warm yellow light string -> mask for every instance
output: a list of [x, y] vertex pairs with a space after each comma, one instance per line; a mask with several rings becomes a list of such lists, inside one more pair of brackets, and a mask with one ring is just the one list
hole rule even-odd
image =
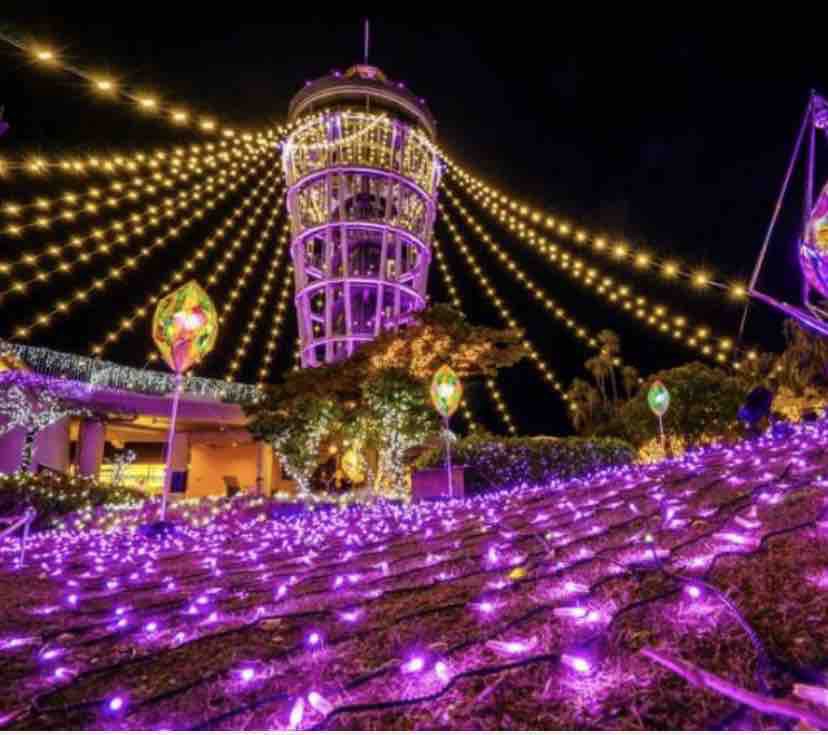
[[[44, 198], [37, 199], [40, 211], [45, 212], [57, 207], [60, 201], [66, 204], [77, 204], [85, 199], [85, 203], [75, 209], [67, 208], [50, 217], [42, 213], [28, 222], [14, 222], [5, 226], [1, 233], [11, 237], [19, 237], [29, 230], [45, 230], [59, 223], [73, 222], [80, 217], [87, 215], [93, 216], [98, 215], [103, 211], [117, 209], [128, 202], [139, 202], [144, 196], [149, 197], [159, 193], [159, 188], [174, 189], [177, 181], [185, 183], [192, 177], [186, 172], [181, 172], [170, 178], [165, 178], [157, 185], [137, 177], [125, 185], [120, 182], [113, 182], [108, 193], [97, 187], [91, 187], [85, 196], [69, 193], [64, 194], [57, 203]], [[14, 205], [6, 205], [3, 210], [8, 212], [14, 209]], [[117, 192], [119, 196], [112, 195], [112, 191]]]
[[[531, 296], [537, 301], [554, 317], [561, 322], [579, 339], [591, 347], [598, 349], [598, 341], [587, 328], [577, 322], [560, 306], [541, 289], [519, 268], [515, 262], [509, 259], [506, 265], [507, 270], [513, 273], [516, 280], [526, 285]], [[481, 283], [485, 285], [484, 290], [499, 308], [503, 300], [493, 298], [494, 291], [490, 279], [483, 275], [483, 270], [472, 253], [444, 206], [439, 204], [439, 211], [455, 242]]]
[[[287, 259], [282, 278], [282, 285], [272, 319], [270, 332], [258, 374], [258, 387], [262, 388], [271, 371], [272, 361], [278, 346], [282, 323], [288, 311], [288, 307], [293, 290], [293, 266]], [[286, 221], [280, 239], [281, 249], [286, 255], [289, 251], [289, 222]], [[263, 307], [264, 303], [258, 304], [259, 308]]]
[[[373, 116], [362, 113], [350, 113], [346, 111], [342, 114], [346, 123], [349, 116], [362, 119], [374, 117], [373, 121], [366, 126], [346, 137], [332, 141], [322, 140], [312, 143], [297, 143], [289, 142], [290, 150], [296, 152], [329, 150], [351, 144], [370, 133], [379, 125], [384, 122], [390, 124], [390, 119], [387, 114], [381, 113]], [[296, 127], [295, 138], [300, 138], [308, 132], [317, 132], [324, 137], [327, 133], [326, 129], [315, 131], [310, 130], [317, 125], [325, 125], [325, 113], [315, 113], [308, 119], [303, 120], [301, 124]]]
[[[81, 216], [98, 214], [106, 207], [114, 209], [128, 202], [136, 202], [145, 196], [157, 194], [159, 188], [174, 188], [176, 180], [186, 183], [194, 176], [202, 176], [210, 169], [218, 168], [223, 161], [230, 161], [230, 154], [217, 156], [211, 150], [201, 155], [190, 155], [186, 160], [176, 157], [163, 159], [147, 177], [136, 176], [110, 182], [108, 186], [92, 186], [85, 192], [67, 192], [54, 199], [41, 196], [21, 205], [8, 201], [0, 210], [11, 222], [3, 228], [2, 233], [15, 237], [30, 229], [44, 229], [62, 222], [72, 222]], [[30, 210], [38, 214], [30, 221], [25, 223], [20, 219]], [[50, 217], [45, 214], [59, 209], [62, 204], [65, 208]], [[241, 148], [235, 148], [232, 155], [237, 155]], [[168, 169], [167, 174], [163, 173], [162, 169]]]
[[88, 301], [91, 292], [104, 290], [111, 281], [121, 279], [124, 270], [136, 270], [141, 261], [154, 251], [165, 246], [195, 222], [200, 220], [221, 201], [243, 184], [259, 168], [267, 163], [266, 159], [256, 168], [239, 178], [239, 174], [251, 166], [251, 160], [243, 163], [239, 171], [231, 170], [230, 175], [234, 180], [232, 184], [218, 193], [215, 197], [207, 202], [190, 216], [183, 219], [169, 228], [166, 233], [156, 238], [152, 244], [145, 246], [137, 253], [124, 258], [118, 266], [111, 268], [108, 275], [94, 279], [85, 289], [79, 289], [70, 299], [58, 303], [54, 309], [39, 316], [27, 326], [19, 327], [13, 334], [18, 338], [26, 338], [34, 328], [48, 325], [57, 314], [66, 314], [76, 304]]
[[[479, 267], [475, 258], [468, 248], [461, 249], [461, 251], [471, 271], [485, 295], [489, 298], [491, 304], [497, 310], [498, 314], [507, 327], [521, 331], [523, 338], [523, 346], [527, 349], [529, 358], [540, 374], [545, 382], [565, 400], [567, 397], [561, 384], [530, 340], [526, 337], [525, 330], [522, 330], [510, 311]], [[432, 249], [436, 253], [440, 250], [441, 246], [439, 241], [435, 239], [432, 243]], [[465, 244], [460, 237], [460, 244], [464, 246]]]
[[[38, 281], [45, 281], [54, 274], [71, 272], [76, 265], [87, 263], [95, 256], [109, 254], [113, 248], [129, 245], [130, 235], [142, 236], [146, 229], [161, 226], [163, 216], [172, 217], [175, 210], [194, 205], [217, 181], [221, 182], [221, 175], [215, 174], [204, 181], [177, 193], [175, 198], [167, 198], [159, 204], [148, 205], [143, 211], [131, 213], [124, 221], [115, 220], [107, 227], [91, 229], [88, 234], [71, 236], [66, 243], [50, 245], [38, 252], [24, 254], [15, 261], [0, 265], [0, 274], [7, 275], [17, 268], [24, 266], [36, 266], [40, 260], [51, 259], [57, 264], [52, 270], [39, 270], [30, 280], [14, 282], [9, 289], [0, 293], [0, 299], [13, 292], [25, 293], [29, 285]], [[71, 250], [80, 251], [78, 258], [60, 258], [63, 253]], [[249, 154], [241, 154], [241, 160], [249, 159]], [[230, 167], [237, 165], [235, 160]], [[131, 226], [131, 232], [126, 231]]]
[[[273, 195], [277, 185], [273, 183], [267, 193], [262, 191], [277, 175], [276, 169], [271, 169], [267, 177], [259, 182], [211, 234], [207, 239], [194, 250], [179, 269], [175, 271], [169, 279], [147, 297], [142, 305], [134, 310], [131, 315], [122, 319], [117, 328], [107, 334], [102, 344], [94, 345], [90, 351], [97, 356], [102, 356], [106, 350], [114, 346], [125, 332], [131, 330], [137, 322], [149, 316], [150, 307], [166, 294], [175, 284], [183, 280], [186, 275], [195, 270], [201, 262], [206, 260], [209, 254], [224, 242], [237, 224], [242, 225], [246, 214], [257, 202], [259, 213], [263, 212], [266, 198]], [[225, 249], [221, 258], [212, 266], [212, 271], [205, 281], [207, 286], [214, 286], [240, 251], [250, 232], [248, 228], [243, 227], [239, 232], [237, 238]], [[153, 353], [150, 357], [150, 361], [157, 358]]]
[[[710, 287], [727, 292], [731, 301], [737, 303], [747, 298], [747, 287], [737, 279], [730, 283], [720, 282], [708, 268], [687, 268], [674, 259], [655, 256], [643, 248], [636, 248], [625, 242], [611, 243], [608, 238], [589, 233], [586, 229], [561, 221], [550, 215], [531, 208], [521, 201], [508, 197], [500, 191], [456, 165], [443, 154], [449, 173], [471, 197], [475, 197], [488, 212], [512, 229], [516, 228], [515, 222], [519, 219], [533, 224], [561, 237], [571, 238], [573, 242], [617, 263], [621, 263], [640, 272], [647, 271], [658, 272], [666, 279], [684, 279], [697, 290]], [[519, 225], [527, 235], [538, 239], [542, 236], [534, 229]]]
[[[555, 317], [564, 323], [580, 339], [596, 350], [600, 350], [600, 345], [598, 341], [588, 330], [571, 319], [563, 308], [559, 306], [541, 289], [504, 253], [507, 269], [511, 271], [516, 279], [525, 286], [530, 295]], [[453, 238], [475, 274], [494, 304], [499, 301], [488, 279], [482, 274], [482, 270], [448, 214], [442, 204], [438, 205]], [[532, 353], [537, 353], [528, 340], [524, 338], [524, 346]], [[558, 382], [556, 386], [562, 397], [566, 400], [567, 396]], [[615, 358], [614, 362], [617, 366], [621, 365], [620, 358]], [[569, 403], [569, 408], [574, 409], [573, 404]], [[525, 334], [525, 329], [521, 328]]]
[[230, 137], [238, 135], [233, 128], [221, 124], [212, 116], [188, 112], [187, 108], [176, 103], [163, 103], [156, 94], [134, 90], [109, 74], [97, 74], [80, 68], [61, 59], [57, 51], [44, 44], [23, 42], [6, 32], [0, 32], [0, 40], [26, 53], [36, 64], [59, 69], [66, 73], [88, 82], [93, 90], [100, 96], [109, 97], [116, 101], [127, 101], [143, 113], [161, 116], [177, 126], [192, 126], [201, 132], [207, 134], [221, 134]]
[[[264, 311], [269, 296], [274, 287], [274, 281], [283, 263], [287, 257], [288, 249], [287, 245], [288, 241], [287, 232], [289, 225], [287, 218], [282, 228], [281, 236], [273, 238], [273, 250], [271, 254], [270, 265], [259, 289], [250, 317], [247, 321], [238, 346], [230, 363], [225, 378], [229, 383], [234, 381], [240, 369]], [[274, 212], [269, 222], [270, 227], [274, 223], [281, 209]], [[267, 235], [263, 235], [260, 241], [264, 242]]]
[[[575, 258], [570, 271], [570, 254], [553, 243], [549, 244], [535, 244], [536, 249], [574, 281], [591, 289], [656, 332], [670, 336], [673, 340], [712, 358], [715, 349], [705, 340], [717, 340], [710, 327], [697, 327], [694, 332], [687, 318], [681, 315], [672, 315], [664, 305], [649, 305], [645, 297], [637, 296], [630, 285], [616, 281], [594, 268], [586, 268], [582, 262]], [[447, 188], [446, 192], [452, 205], [464, 220], [475, 232], [492, 253], [530, 293], [534, 290], [536, 298], [541, 299], [543, 294], [507, 253], [506, 249], [493, 240], [452, 191]], [[721, 363], [726, 363], [728, 351], [734, 346], [733, 338], [723, 337], [718, 340], [718, 349], [714, 358]]]
[[145, 168], [156, 171], [168, 158], [180, 163], [187, 154], [196, 155], [204, 151], [218, 157], [226, 155], [228, 150], [249, 149], [253, 146], [272, 146], [288, 128], [269, 128], [255, 134], [245, 134], [232, 140], [211, 141], [167, 148], [158, 148], [153, 151], [136, 151], [117, 153], [92, 152], [82, 157], [50, 157], [42, 154], [30, 155], [20, 160], [0, 159], [0, 177], [16, 172], [22, 172], [30, 176], [40, 178], [50, 175], [86, 176], [105, 177], [119, 175], [123, 172], [136, 173]]
[[[105, 241], [106, 230], [95, 228], [88, 238], [71, 238], [64, 248], [70, 245], [81, 248], [87, 239], [95, 246], [89, 251], [84, 251], [75, 259], [59, 259], [57, 267], [37, 271], [32, 278], [13, 282], [10, 287], [0, 293], [0, 300], [12, 294], [26, 294], [34, 284], [47, 282], [50, 278], [58, 274], [71, 272], [78, 265], [87, 263], [97, 256], [109, 255], [115, 247], [130, 245], [130, 237], [140, 237], [149, 229], [161, 226], [164, 218], [173, 218], [177, 210], [183, 210], [196, 205], [204, 192], [211, 191], [216, 182], [223, 183], [227, 176], [223, 174], [209, 180], [207, 184], [199, 184], [191, 190], [179, 194], [176, 200], [169, 201], [162, 207], [151, 205], [146, 212], [131, 218], [128, 223], [133, 228], [128, 232], [125, 224], [118, 222], [108, 229], [120, 233], [109, 241]], [[39, 256], [24, 255], [22, 259], [26, 264], [35, 265]], [[54, 246], [56, 255], [58, 246]], [[95, 240], [100, 244], [94, 245]]]
[[[276, 201], [268, 208], [270, 215], [264, 224], [249, 253], [240, 273], [219, 310], [219, 325], [226, 325], [233, 313], [247, 282], [252, 275], [264, 249], [269, 240], [281, 210], [280, 202]], [[240, 239], [248, 237], [247, 231], [251, 233], [258, 227], [258, 220], [265, 207], [263, 203], [256, 208], [253, 218], [248, 222], [240, 233]], [[250, 340], [250, 336], [245, 333], [239, 339], [240, 344], [236, 351], [241, 348], [245, 349]], [[221, 339], [222, 333], [221, 331], [218, 338]], [[272, 194], [268, 201], [273, 199]]]
[[492, 400], [500, 413], [501, 419], [507, 427], [508, 433], [514, 436], [518, 433], [507, 406], [498, 388], [494, 378], [487, 378], [486, 383], [487, 389]]
[[[465, 316], [458, 290], [454, 284], [454, 280], [444, 255], [437, 245], [433, 250], [443, 281], [444, 286], [448, 293], [452, 306]], [[470, 433], [476, 433], [480, 425], [475, 421], [465, 397], [461, 401], [461, 410], [469, 428]], [[489, 391], [490, 397], [495, 402], [490, 390]], [[488, 390], [488, 381], [486, 381], [487, 387]], [[505, 424], [505, 418], [503, 418]]]
[[295, 339], [295, 343], [294, 358], [295, 364], [293, 370], [297, 371], [301, 369], [301, 356], [302, 352], [301, 339], [298, 335]]

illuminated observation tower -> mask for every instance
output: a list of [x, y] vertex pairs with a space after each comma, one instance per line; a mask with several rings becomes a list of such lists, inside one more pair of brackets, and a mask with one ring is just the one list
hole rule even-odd
[[441, 168], [434, 144], [435, 122], [423, 100], [414, 96], [402, 83], [391, 82], [380, 69], [363, 63], [308, 83], [290, 102], [289, 122], [301, 121], [283, 147], [283, 163], [288, 186], [287, 205], [291, 223], [291, 253], [295, 269], [295, 297], [303, 368], [334, 362], [350, 356], [359, 345], [376, 337], [382, 330], [395, 329], [409, 321], [424, 305]]

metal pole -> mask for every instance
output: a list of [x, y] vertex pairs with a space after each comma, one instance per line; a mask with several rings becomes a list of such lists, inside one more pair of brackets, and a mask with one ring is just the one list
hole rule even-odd
[[661, 440], [662, 450], [666, 457], [666, 445], [663, 427], [663, 422], [662, 417], [659, 413], [658, 417], [660, 438]]
[[[815, 176], [816, 136], [816, 129], [814, 117], [815, 107], [815, 91], [812, 90], [809, 108], [810, 116], [810, 131], [806, 169], [806, 178], [802, 222], [802, 235], [805, 236], [813, 205], [814, 180]], [[809, 306], [809, 285], [807, 279], [802, 278], [801, 291], [801, 298], [804, 306]]]
[[447, 470], [448, 478], [449, 497], [454, 498], [452, 470], [450, 441], [449, 416], [444, 416], [444, 425], [446, 449]]
[[175, 429], [180, 398], [183, 380], [181, 373], [176, 373], [175, 386], [171, 418], [167, 442], [166, 461], [161, 510], [160, 520], [165, 520], [169, 493], [171, 488], [173, 448]]
[[370, 39], [370, 21], [366, 18], [364, 21], [364, 64], [368, 64], [369, 55]]
[[[779, 216], [781, 208], [799, 153], [811, 114], [813, 100], [811, 98], [808, 103], [793, 152], [783, 182], [762, 246], [759, 257], [754, 267], [749, 284], [748, 295], [752, 295], [767, 253], [772, 234]], [[743, 311], [737, 339], [737, 343], [741, 345], [750, 305], [749, 297]]]
[[28, 510], [26, 510], [27, 516], [23, 530], [19, 561], [20, 566], [24, 565], [25, 557], [26, 547], [30, 530], [30, 526], [33, 519], [30, 515]]

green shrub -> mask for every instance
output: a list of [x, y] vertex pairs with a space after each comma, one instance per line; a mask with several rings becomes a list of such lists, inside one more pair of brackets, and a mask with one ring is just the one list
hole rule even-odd
[[[457, 442], [452, 448], [452, 463], [466, 466], [466, 491], [475, 493], [524, 485], [544, 485], [554, 480], [582, 475], [605, 467], [631, 463], [635, 455], [633, 447], [621, 440], [608, 438], [563, 438], [541, 437], [511, 438], [471, 436]], [[443, 448], [434, 448], [421, 455], [415, 464], [417, 470], [444, 466], [445, 456]]]
[[37, 510], [36, 528], [47, 528], [55, 518], [77, 511], [107, 504], [121, 504], [139, 502], [147, 498], [145, 494], [133, 488], [104, 484], [90, 478], [65, 476], [47, 472], [35, 476], [22, 472], [9, 475], [0, 475], [0, 516], [18, 513], [28, 506], [32, 506]]

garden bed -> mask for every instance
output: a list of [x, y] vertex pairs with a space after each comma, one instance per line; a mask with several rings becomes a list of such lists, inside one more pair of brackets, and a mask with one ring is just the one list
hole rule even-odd
[[[631, 463], [636, 455], [632, 446], [620, 440], [607, 438], [588, 438], [527, 437], [509, 438], [486, 436], [469, 436], [452, 445], [452, 463], [465, 466], [465, 491], [468, 496], [496, 490], [542, 486], [559, 480], [586, 474], [607, 468]], [[417, 469], [443, 468], [445, 461], [445, 449], [436, 446], [420, 456], [415, 464]]]
[[[15, 569], [16, 544], [0, 545], [0, 725], [17, 729], [263, 729], [289, 727], [335, 729], [683, 729], [716, 727], [789, 728], [797, 721], [755, 715], [727, 698], [693, 686], [641, 654], [645, 647], [688, 661], [747, 689], [788, 697], [795, 681], [817, 680], [828, 664], [828, 539], [826, 426], [797, 426], [793, 436], [714, 448], [667, 463], [605, 470], [532, 489], [515, 489], [468, 500], [403, 507], [379, 503], [269, 520], [263, 503], [247, 500], [191, 504], [183, 537], [162, 542], [138, 540], [132, 529], [149, 510], [102, 514], [90, 523], [116, 530], [38, 534], [33, 540], [26, 568]], [[753, 641], [716, 591], [724, 591], [756, 637]]]

